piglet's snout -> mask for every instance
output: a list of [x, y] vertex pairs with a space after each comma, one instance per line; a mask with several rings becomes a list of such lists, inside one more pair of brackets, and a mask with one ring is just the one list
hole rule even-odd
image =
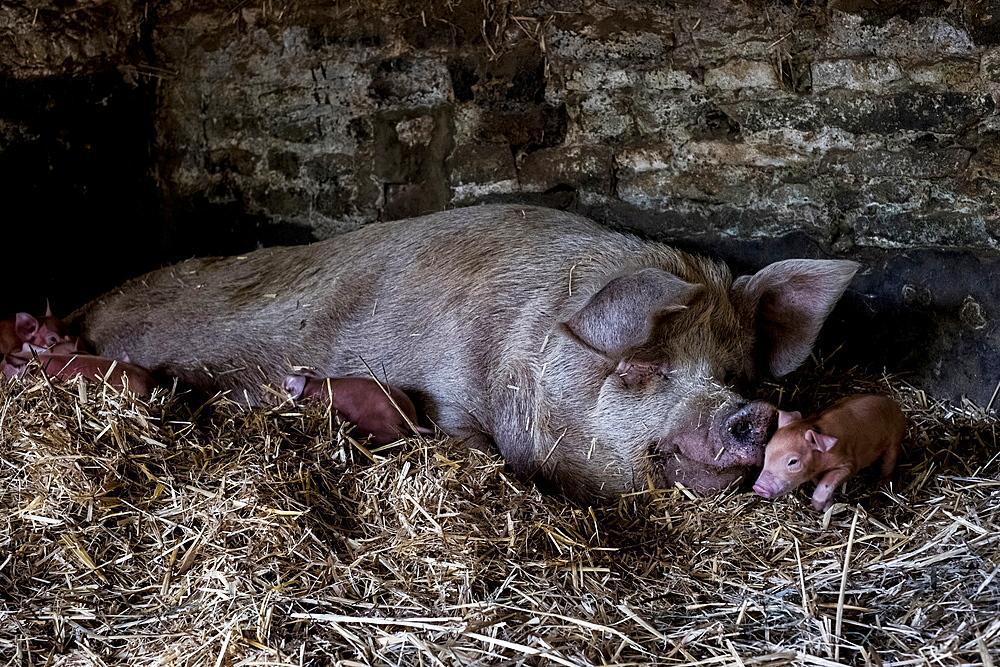
[[730, 415], [723, 424], [723, 436], [727, 443], [727, 447], [737, 454], [739, 465], [762, 467], [764, 463], [764, 454], [767, 443], [777, 427], [777, 410], [772, 404], [762, 401], [755, 401], [747, 404]]
[[753, 491], [758, 495], [764, 498], [777, 498], [786, 494], [790, 489], [790, 485], [786, 482], [765, 469], [760, 475], [753, 486]]
[[771, 498], [774, 492], [774, 491], [763, 479], [762, 475], [755, 483], [753, 486], [753, 491], [758, 495], [764, 498]]

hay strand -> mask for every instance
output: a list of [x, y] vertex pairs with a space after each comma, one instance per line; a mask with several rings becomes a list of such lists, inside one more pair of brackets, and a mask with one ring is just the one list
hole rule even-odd
[[993, 665], [1000, 650], [1000, 473], [995, 416], [973, 405], [940, 402], [896, 378], [832, 366], [824, 361], [767, 390], [787, 409], [815, 410], [850, 392], [879, 391], [897, 397], [912, 423], [897, 477], [889, 489], [874, 491], [874, 473], [849, 482], [825, 515], [812, 510], [807, 488], [777, 502], [734, 491], [704, 499], [685, 489], [643, 490], [604, 507], [578, 508], [509, 476], [498, 459], [446, 440], [413, 438], [391, 447], [367, 447], [328, 411], [281, 406], [250, 410], [218, 397], [190, 412], [158, 395], [146, 404], [108, 391], [51, 384], [0, 386], [0, 665], [214, 666], [287, 665], [744, 665], [758, 667], [789, 665]]

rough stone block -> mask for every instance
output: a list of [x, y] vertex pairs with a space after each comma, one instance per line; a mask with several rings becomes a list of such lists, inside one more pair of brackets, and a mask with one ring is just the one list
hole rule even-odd
[[267, 165], [270, 170], [279, 174], [286, 178], [291, 179], [297, 178], [299, 174], [301, 166], [299, 156], [294, 152], [286, 150], [272, 149], [267, 153]]
[[505, 143], [519, 150], [532, 150], [561, 144], [565, 140], [567, 132], [568, 114], [566, 106], [543, 103], [517, 106], [512, 108], [483, 109], [472, 112], [465, 109], [460, 111], [456, 120], [455, 143]]
[[976, 44], [985, 45], [1000, 45], [1000, 0], [971, 0], [963, 4], [970, 27], [970, 32]]
[[372, 98], [382, 106], [404, 105], [409, 107], [424, 106], [433, 106], [454, 100], [450, 74], [445, 63], [437, 59], [406, 56], [387, 58], [380, 63], [373, 74], [368, 90]]
[[910, 81], [919, 85], [939, 87], [950, 87], [965, 86], [975, 79], [979, 71], [980, 63], [974, 60], [964, 59], [949, 59], [938, 62], [909, 65], [905, 74]]
[[338, 185], [346, 181], [355, 171], [354, 158], [350, 155], [334, 153], [325, 153], [308, 158], [304, 165], [305, 174], [315, 183], [326, 186], [331, 184]]
[[697, 125], [704, 120], [708, 105], [707, 99], [702, 92], [694, 90], [671, 91], [647, 89], [639, 89], [627, 103], [627, 108], [634, 117], [636, 131], [638, 135], [692, 133]]
[[310, 207], [312, 199], [310, 192], [300, 188], [275, 188], [268, 186], [263, 186], [251, 193], [252, 207], [258, 212], [262, 212], [271, 216], [288, 217], [294, 218], [303, 215]]
[[447, 198], [442, 199], [442, 193], [440, 189], [424, 183], [406, 183], [404, 184], [390, 184], [386, 185], [385, 200], [382, 212], [383, 220], [402, 219], [426, 214], [443, 209], [447, 202]]
[[258, 155], [248, 150], [234, 147], [229, 149], [210, 151], [209, 156], [209, 169], [218, 172], [227, 172], [244, 176], [249, 176], [255, 174], [256, 166], [260, 159]]
[[617, 67], [610, 67], [600, 62], [586, 62], [574, 71], [566, 75], [564, 81], [564, 88], [569, 91], [591, 91], [603, 89], [613, 89], [626, 88], [636, 84], [636, 75], [630, 71]]
[[664, 170], [676, 166], [672, 159], [675, 150], [673, 144], [648, 144], [641, 147], [630, 148], [620, 153], [617, 157], [619, 168], [624, 171], [635, 173]]
[[403, 143], [409, 146], [413, 146], [426, 145], [430, 143], [433, 137], [435, 124], [432, 117], [423, 115], [412, 118], [408, 118], [397, 122], [395, 129], [397, 138]]
[[684, 146], [687, 157], [694, 162], [708, 164], [743, 165], [761, 167], [785, 167], [803, 165], [809, 162], [809, 157], [788, 147], [770, 144], [752, 144], [728, 141], [691, 141]]
[[892, 17], [885, 21], [871, 20], [862, 15], [833, 10], [831, 14], [825, 37], [825, 49], [830, 56], [843, 57], [893, 57], [910, 58], [914, 54], [920, 54], [922, 58], [968, 56], [974, 52], [975, 46], [969, 35], [953, 21], [943, 16], [922, 16], [911, 21], [898, 17]]
[[643, 73], [641, 76], [643, 87], [654, 90], [687, 90], [696, 84], [691, 75], [686, 72], [670, 68], [664, 69], [654, 69]]
[[425, 178], [429, 164], [441, 165], [446, 158], [450, 127], [447, 117], [447, 108], [441, 108], [427, 114], [420, 111], [408, 112], [384, 112], [375, 117], [373, 122], [374, 144], [374, 167], [376, 176], [384, 182], [397, 183], [416, 182]]
[[970, 93], [946, 92], [907, 91], [886, 95], [862, 94], [836, 91], [809, 99], [789, 96], [741, 102], [721, 106], [725, 111], [739, 122], [746, 131], [760, 131], [787, 128], [802, 131], [814, 132], [829, 126], [843, 129], [856, 134], [886, 134], [906, 130], [947, 134], [960, 132], [995, 111], [995, 103], [991, 95]]
[[688, 200], [740, 209], [758, 209], [772, 206], [768, 199], [770, 193], [780, 181], [776, 179], [773, 170], [731, 165], [712, 165], [683, 162], [663, 169], [649, 168], [635, 171], [623, 168], [619, 169], [616, 191], [621, 199], [636, 206], [653, 210], [662, 210], [677, 200]]
[[567, 110], [569, 121], [567, 136], [570, 143], [579, 144], [620, 139], [635, 131], [633, 121], [624, 95], [620, 97], [605, 91], [597, 91], [583, 96], [569, 96], [567, 100]]
[[1000, 83], [1000, 48], [993, 48], [983, 53], [980, 62], [980, 69], [983, 77], [988, 80], [995, 83]]
[[269, 132], [271, 136], [285, 142], [304, 144], [319, 143], [323, 137], [323, 132], [315, 120], [310, 118], [302, 119], [297, 118], [289, 119], [276, 118], [270, 125]]
[[539, 150], [525, 156], [519, 167], [519, 179], [524, 191], [545, 191], [554, 187], [567, 185], [574, 189], [583, 190], [600, 194], [611, 194], [613, 189], [613, 155], [610, 147], [598, 145], [588, 146], [563, 146]]
[[929, 179], [953, 176], [964, 170], [968, 165], [971, 152], [960, 148], [931, 149], [925, 148], [913, 148], [896, 151], [881, 150], [851, 151], [838, 150], [829, 152], [823, 162], [823, 167], [834, 172], [863, 177], [897, 177], [923, 179]]
[[863, 91], [885, 91], [888, 85], [903, 78], [903, 72], [894, 60], [876, 58], [850, 59], [823, 60], [812, 63], [812, 85], [814, 93], [834, 88], [840, 88]]
[[547, 48], [553, 58], [579, 61], [598, 60], [609, 62], [622, 61], [633, 62], [664, 61], [668, 56], [667, 51], [673, 44], [672, 30], [654, 31], [614, 30], [607, 34], [599, 36], [593, 34], [592, 26], [589, 21], [578, 26], [570, 26], [566, 29], [555, 27], [549, 33]]
[[988, 233], [986, 220], [981, 211], [967, 211], [958, 209], [916, 213], [907, 212], [861, 215], [852, 220], [855, 231], [855, 240], [858, 244], [889, 248], [930, 247], [973, 248], [999, 248], [1000, 244]]
[[777, 89], [781, 87], [773, 66], [770, 62], [741, 59], [734, 59], [719, 67], [707, 70], [704, 76], [704, 85], [708, 88], [713, 88], [723, 90], [737, 90], [747, 88], [756, 88]]
[[450, 183], [453, 188], [479, 184], [485, 186], [492, 183], [511, 182], [516, 184], [517, 174], [511, 147], [505, 144], [462, 144], [454, 148], [447, 162]]

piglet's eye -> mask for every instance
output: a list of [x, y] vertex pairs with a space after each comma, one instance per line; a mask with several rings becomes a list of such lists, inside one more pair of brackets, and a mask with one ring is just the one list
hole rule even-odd
[[790, 458], [787, 463], [787, 466], [790, 467], [795, 465], [800, 461], [796, 458]]

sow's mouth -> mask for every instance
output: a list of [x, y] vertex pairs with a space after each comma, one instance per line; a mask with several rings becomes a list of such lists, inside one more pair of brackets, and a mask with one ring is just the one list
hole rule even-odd
[[719, 411], [707, 426], [693, 427], [653, 445], [654, 465], [663, 486], [672, 487], [678, 482], [703, 494], [718, 492], [734, 484], [742, 484], [754, 480], [749, 471], [763, 466], [766, 444], [777, 428], [777, 409], [772, 405], [762, 401], [747, 402], [729, 411]]

